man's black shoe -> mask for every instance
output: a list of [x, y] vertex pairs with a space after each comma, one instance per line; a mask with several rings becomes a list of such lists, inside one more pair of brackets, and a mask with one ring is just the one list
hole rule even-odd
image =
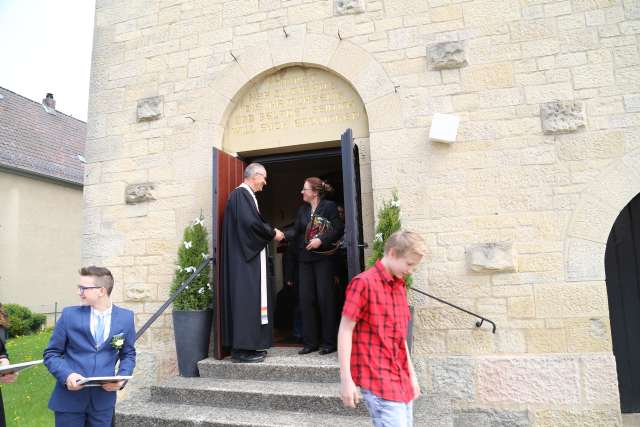
[[332, 346], [330, 347], [322, 347], [319, 352], [320, 355], [324, 355], [332, 353], [336, 351], [337, 349], [336, 347]]
[[314, 352], [318, 350], [318, 347], [306, 346], [304, 346], [298, 353], [299, 355], [303, 355], [308, 354], [312, 352]]
[[265, 356], [256, 352], [252, 351], [242, 351], [234, 350], [232, 353], [232, 362], [237, 363], [258, 363], [264, 361]]
[[254, 352], [258, 354], [266, 357], [268, 353], [267, 350], [254, 350], [256, 351]]

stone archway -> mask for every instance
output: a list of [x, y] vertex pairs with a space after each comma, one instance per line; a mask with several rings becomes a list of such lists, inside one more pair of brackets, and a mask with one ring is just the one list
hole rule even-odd
[[640, 192], [640, 172], [637, 167], [640, 162], [640, 148], [623, 156], [621, 160], [615, 161], [604, 170], [583, 193], [580, 202], [574, 212], [568, 227], [565, 249], [565, 275], [567, 281], [605, 281], [605, 268], [604, 264], [606, 244], [613, 225], [621, 210], [628, 204], [630, 200]]
[[230, 115], [237, 103], [255, 82], [276, 70], [294, 65], [299, 65], [324, 69], [341, 77], [354, 88], [364, 104], [368, 120], [370, 135], [382, 131], [402, 128], [402, 119], [400, 99], [383, 67], [373, 56], [363, 49], [349, 42], [321, 34], [301, 33], [294, 32], [286, 36], [281, 32], [271, 33], [268, 41], [232, 51], [236, 61], [218, 71], [209, 85], [208, 115], [210, 123], [224, 131], [216, 132], [214, 146], [222, 147], [222, 137]]

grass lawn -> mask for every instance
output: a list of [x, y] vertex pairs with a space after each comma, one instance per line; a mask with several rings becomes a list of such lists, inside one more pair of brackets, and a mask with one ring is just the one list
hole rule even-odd
[[[55, 380], [48, 372], [44, 365], [40, 365], [25, 370], [20, 373], [16, 382], [12, 384], [2, 385], [2, 389], [7, 427], [46, 427], [54, 425], [53, 413], [47, 407], [48, 400], [53, 389]], [[7, 345], [7, 349], [11, 362], [16, 363], [41, 359], [43, 351], [51, 335], [51, 331], [45, 331], [37, 334], [9, 339]]]

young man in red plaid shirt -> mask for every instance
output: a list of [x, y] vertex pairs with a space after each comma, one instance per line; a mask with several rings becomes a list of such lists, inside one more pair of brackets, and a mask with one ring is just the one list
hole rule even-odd
[[407, 302], [404, 277], [410, 274], [423, 258], [425, 251], [424, 241], [418, 234], [406, 231], [398, 231], [390, 236], [385, 243], [384, 256], [371, 268], [353, 278], [348, 287], [338, 335], [338, 346], [341, 382], [341, 397], [345, 406], [354, 408], [360, 399], [356, 386], [359, 386], [375, 427], [409, 427], [413, 425], [412, 401], [420, 395], [420, 387], [408, 352], [406, 340], [410, 314]]

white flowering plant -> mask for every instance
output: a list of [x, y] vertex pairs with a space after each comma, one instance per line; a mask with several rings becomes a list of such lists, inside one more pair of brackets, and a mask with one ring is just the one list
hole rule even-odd
[[[207, 231], [204, 225], [204, 217], [201, 215], [185, 228], [183, 240], [180, 244], [178, 250], [178, 260], [171, 289], [172, 294], [196, 271], [201, 262], [208, 258], [209, 249], [208, 251]], [[208, 264], [191, 283], [176, 299], [173, 304], [173, 310], [204, 310], [209, 308], [212, 300], [212, 290], [209, 278], [210, 269]]]

